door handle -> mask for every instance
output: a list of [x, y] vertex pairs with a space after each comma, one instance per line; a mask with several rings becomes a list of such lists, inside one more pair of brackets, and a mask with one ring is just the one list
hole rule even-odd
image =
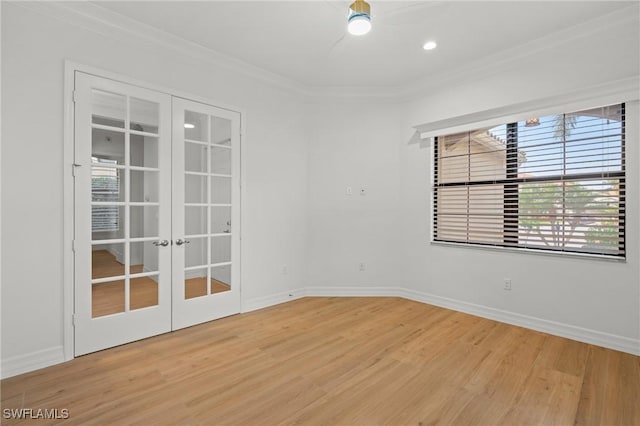
[[169, 245], [169, 241], [167, 240], [163, 240], [158, 242], [154, 242], [152, 243], [156, 246], [161, 246], [165, 247]]
[[175, 242], [177, 246], [181, 246], [181, 245], [190, 243], [190, 241], [185, 239], [186, 240], [181, 239], [177, 239]]

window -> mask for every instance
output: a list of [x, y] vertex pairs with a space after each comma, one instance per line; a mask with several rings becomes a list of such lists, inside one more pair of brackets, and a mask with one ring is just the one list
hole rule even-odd
[[434, 151], [434, 240], [472, 244], [606, 255], [625, 257], [625, 122], [624, 103], [566, 114], [532, 118], [527, 120], [456, 134], [436, 137]]
[[118, 231], [120, 223], [120, 213], [118, 205], [109, 205], [106, 203], [117, 203], [120, 198], [120, 182], [119, 169], [115, 168], [117, 161], [105, 158], [92, 157], [92, 164], [91, 189], [93, 206], [92, 207], [92, 232], [101, 232]]

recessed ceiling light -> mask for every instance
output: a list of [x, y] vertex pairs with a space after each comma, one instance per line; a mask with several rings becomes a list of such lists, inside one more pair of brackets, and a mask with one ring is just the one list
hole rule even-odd
[[188, 129], [192, 129], [195, 128], [195, 125], [190, 123], [184, 123], [184, 128]]
[[436, 48], [437, 47], [437, 43], [434, 41], [428, 41], [424, 43], [423, 48], [425, 50], [432, 50]]

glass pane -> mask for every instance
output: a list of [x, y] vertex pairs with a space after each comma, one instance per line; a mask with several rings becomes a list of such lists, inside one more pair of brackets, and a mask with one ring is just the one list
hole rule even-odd
[[519, 244], [526, 246], [537, 246], [555, 248], [562, 246], [563, 210], [564, 193], [562, 184], [558, 182], [540, 182], [538, 183], [524, 183], [519, 185], [519, 206], [518, 210], [519, 228]]
[[212, 211], [211, 220], [211, 233], [231, 233], [231, 207], [213, 206], [215, 207], [211, 207]]
[[134, 98], [130, 98], [130, 109], [131, 113], [130, 118], [130, 130], [141, 131], [158, 134], [159, 112], [159, 106], [157, 103], [145, 100]]
[[124, 202], [124, 170], [109, 167], [110, 163], [104, 162], [105, 166], [99, 165], [102, 163], [94, 161], [91, 170], [91, 189], [92, 201], [97, 202]]
[[231, 175], [231, 150], [226, 148], [212, 147], [211, 160], [211, 173]]
[[208, 116], [204, 114], [199, 113], [190, 111], [185, 111], [185, 122], [184, 120], [185, 133], [184, 134], [186, 139], [198, 141], [208, 142]]
[[123, 206], [103, 205], [92, 206], [92, 240], [117, 239], [124, 238], [125, 208]]
[[208, 264], [207, 259], [207, 238], [189, 238], [190, 243], [183, 245], [185, 252], [185, 267], [199, 266]]
[[131, 208], [130, 227], [130, 238], [149, 237], [158, 237], [158, 206], [132, 206]]
[[208, 233], [207, 228], [207, 207], [196, 207], [190, 206], [185, 208], [185, 235], [200, 235]]
[[473, 241], [487, 243], [502, 243], [504, 240], [504, 189], [503, 185], [478, 185], [469, 187], [468, 224], [468, 241]]
[[125, 153], [124, 134], [107, 130], [99, 129], [92, 129], [92, 163], [100, 163], [114, 165], [125, 165]]
[[134, 310], [158, 305], [158, 283], [159, 275], [153, 275], [144, 277], [130, 279], [130, 310]]
[[116, 127], [124, 128], [125, 115], [126, 109], [126, 100], [125, 96], [116, 94], [93, 89], [91, 94], [92, 112], [92, 123], [95, 124], [106, 125]]
[[223, 265], [225, 266], [211, 267], [211, 294], [219, 293], [231, 290], [231, 265]]
[[141, 167], [158, 168], [158, 138], [136, 135], [130, 135], [130, 164], [133, 166]]
[[211, 237], [211, 245], [212, 243], [211, 252], [211, 263], [213, 264], [225, 262], [229, 262], [231, 259], [231, 239], [230, 235], [228, 236], [221, 236]]
[[211, 203], [216, 204], [231, 204], [231, 178], [219, 177], [212, 177], [211, 180], [212, 184], [211, 193]]
[[125, 247], [124, 243], [116, 243], [110, 244], [96, 245], [92, 247], [92, 279], [120, 276], [125, 275], [125, 255], [124, 251]]
[[208, 178], [207, 176], [193, 175], [185, 174], [185, 203], [207, 203], [207, 182]]
[[211, 116], [211, 143], [220, 145], [224, 145], [231, 146], [231, 121], [220, 117]]
[[155, 246], [152, 241], [147, 241], [143, 242], [130, 242], [130, 273], [135, 274], [158, 271], [158, 255], [159, 247]]
[[96, 284], [92, 284], [92, 318], [123, 312], [125, 309], [125, 280], [117, 280], [119, 281], [114, 281]]
[[468, 191], [467, 187], [447, 187], [437, 189], [437, 214], [436, 235], [438, 239], [445, 240], [457, 240], [466, 241], [467, 237], [467, 219], [468, 197]]
[[131, 170], [130, 173], [131, 180], [130, 185], [130, 192], [131, 202], [159, 202], [159, 172], [151, 171], [147, 171]]
[[185, 142], [185, 171], [207, 173], [207, 155], [208, 147], [200, 144]]
[[188, 299], [207, 295], [207, 289], [206, 285], [207, 277], [207, 268], [202, 268], [200, 269], [185, 271], [185, 299]]

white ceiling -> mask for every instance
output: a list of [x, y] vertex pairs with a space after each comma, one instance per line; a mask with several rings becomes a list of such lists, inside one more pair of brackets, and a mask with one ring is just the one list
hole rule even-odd
[[[464, 2], [460, 1], [384, 1], [370, 0], [373, 29], [368, 35], [357, 37], [346, 33], [346, 17], [350, 1], [194, 1], [102, 1], [95, 4], [223, 54], [227, 55], [310, 87], [401, 87], [429, 76], [442, 76], [514, 48], [599, 17], [637, 2], [591, 1], [567, 1], [563, 2], [533, 1]], [[428, 39], [437, 40], [438, 49], [427, 52], [420, 47]]]

